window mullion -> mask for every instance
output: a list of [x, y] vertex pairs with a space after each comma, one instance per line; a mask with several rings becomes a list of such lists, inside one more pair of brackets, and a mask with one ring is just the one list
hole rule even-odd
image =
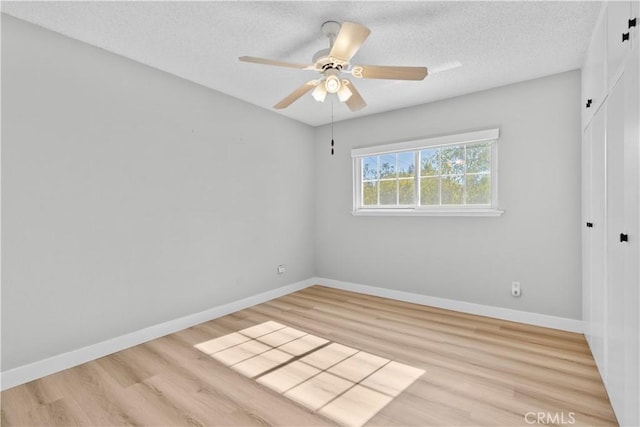
[[438, 204], [442, 206], [442, 166], [441, 149], [438, 149], [437, 152], [438, 177]]
[[377, 156], [377, 198], [376, 205], [380, 207], [380, 189], [381, 185], [380, 162], [380, 156]]
[[399, 205], [399, 182], [398, 163], [398, 153], [396, 153], [395, 156], [395, 168], [396, 188], [396, 205]]
[[421, 182], [420, 178], [421, 172], [421, 156], [419, 150], [415, 152], [414, 161], [414, 203], [415, 207], [419, 207], [421, 204], [420, 196], [421, 196], [420, 188]]
[[355, 205], [360, 207], [364, 207], [364, 171], [362, 158], [357, 159], [357, 166], [359, 169], [359, 182], [360, 194], [356, 195], [357, 201], [356, 199]]
[[467, 205], [467, 184], [466, 180], [467, 164], [467, 145], [464, 145], [463, 148], [463, 155], [464, 153], [463, 160], [463, 205]]

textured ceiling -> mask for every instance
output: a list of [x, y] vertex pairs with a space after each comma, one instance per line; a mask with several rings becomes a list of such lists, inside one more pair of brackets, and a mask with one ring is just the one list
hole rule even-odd
[[[299, 85], [317, 76], [315, 72], [238, 62], [238, 56], [249, 55], [310, 64], [314, 52], [329, 46], [320, 25], [327, 20], [359, 22], [370, 28], [372, 33], [351, 63], [355, 64], [428, 66], [431, 73], [424, 81], [353, 80], [369, 106], [354, 114], [336, 100], [334, 106], [335, 121], [406, 107], [579, 68], [601, 5], [597, 2], [398, 2], [394, 1], [356, 2], [219, 2], [3, 2], [3, 12], [173, 74], [268, 109]], [[314, 126], [331, 121], [331, 102], [317, 103], [309, 94], [279, 113]]]

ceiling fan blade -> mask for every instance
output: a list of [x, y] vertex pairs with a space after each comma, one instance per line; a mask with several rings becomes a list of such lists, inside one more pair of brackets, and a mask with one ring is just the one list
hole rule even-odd
[[341, 26], [340, 30], [336, 38], [330, 51], [329, 56], [345, 62], [349, 62], [370, 34], [370, 30], [361, 24], [349, 22], [344, 22]]
[[313, 80], [307, 82], [301, 86], [296, 89], [290, 94], [274, 106], [275, 109], [283, 109], [287, 107], [304, 95], [310, 91], [319, 84], [322, 80]]
[[292, 68], [298, 69], [313, 70], [314, 66], [313, 65], [293, 63], [262, 58], [247, 56], [243, 56], [238, 58], [241, 62], [247, 62], [261, 64], [276, 66]]
[[409, 80], [423, 80], [428, 74], [427, 67], [387, 66], [357, 65], [352, 67], [351, 72], [353, 76], [357, 78], [380, 79]]
[[367, 105], [364, 100], [351, 81], [345, 79], [348, 83], [348, 87], [352, 94], [345, 102], [351, 111], [357, 111], [363, 109]]

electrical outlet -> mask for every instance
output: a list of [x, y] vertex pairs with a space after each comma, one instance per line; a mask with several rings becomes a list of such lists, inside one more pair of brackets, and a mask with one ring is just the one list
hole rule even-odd
[[280, 274], [284, 274], [286, 270], [284, 265], [282, 264], [280, 265], [278, 265], [277, 269], [277, 273]]
[[521, 291], [520, 282], [518, 282], [514, 281], [513, 283], [512, 281], [511, 293], [513, 297], [520, 297], [521, 295]]

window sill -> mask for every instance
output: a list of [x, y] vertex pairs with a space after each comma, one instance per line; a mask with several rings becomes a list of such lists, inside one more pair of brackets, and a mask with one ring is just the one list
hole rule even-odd
[[360, 209], [350, 212], [355, 216], [439, 216], [462, 217], [495, 217], [500, 216], [505, 212], [502, 210], [487, 208], [485, 209], [455, 209], [437, 210], [415, 209]]

